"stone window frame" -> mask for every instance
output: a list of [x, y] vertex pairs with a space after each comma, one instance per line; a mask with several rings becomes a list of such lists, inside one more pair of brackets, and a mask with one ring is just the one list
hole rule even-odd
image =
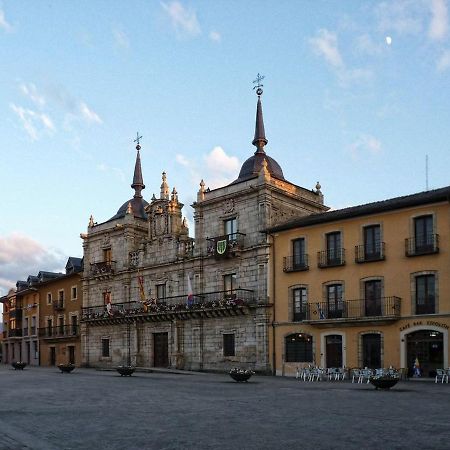
[[307, 300], [306, 304], [309, 305], [309, 285], [307, 284], [296, 284], [288, 287], [288, 320], [289, 322], [298, 323], [298, 321], [294, 321], [294, 306], [293, 308], [294, 298], [293, 296], [295, 288], [296, 289], [306, 288], [306, 296]]
[[380, 335], [380, 361], [381, 367], [384, 367], [384, 332], [377, 330], [365, 330], [358, 333], [358, 351], [357, 355], [358, 359], [357, 358], [359, 368], [363, 368], [363, 335], [375, 334]]
[[[73, 285], [72, 287], [71, 285], [71, 291], [70, 289], [71, 295], [71, 301], [76, 301], [78, 298], [78, 287], [77, 285]], [[75, 297], [73, 296], [74, 292], [75, 290]]]
[[410, 299], [411, 315], [416, 315], [416, 278], [420, 276], [434, 275], [435, 291], [435, 310], [433, 314], [438, 314], [440, 309], [439, 306], [439, 270], [425, 270], [423, 271], [414, 272], [410, 274], [410, 289], [411, 295]]
[[324, 231], [322, 234], [323, 249], [324, 251], [328, 251], [327, 245], [328, 243], [328, 235], [333, 234], [339, 233], [340, 235], [340, 250], [345, 249], [344, 240], [344, 228], [342, 227], [338, 227], [336, 228], [331, 229], [328, 231]]
[[52, 304], [52, 300], [53, 300], [52, 296], [52, 292], [47, 292], [46, 296], [47, 306], [53, 305]]
[[328, 300], [328, 286], [341, 284], [342, 288], [342, 301], [344, 302], [346, 301], [345, 290], [345, 280], [328, 280], [330, 281], [323, 282], [322, 285], [322, 302], [327, 304]]
[[[100, 337], [101, 351], [100, 358], [103, 360], [111, 360], [111, 337], [109, 336], [103, 335]], [[104, 355], [105, 346], [104, 341], [108, 340], [108, 355]]]
[[[236, 334], [235, 330], [230, 330], [232, 331], [222, 331], [222, 349], [223, 357], [226, 358], [231, 358], [236, 356]], [[232, 336], [232, 351], [227, 351], [231, 348], [227, 345], [231, 343], [226, 343], [226, 339], [225, 336], [230, 337], [228, 336]]]
[[415, 237], [415, 219], [422, 217], [428, 216], [432, 216], [433, 228], [433, 234], [437, 234], [437, 216], [436, 211], [432, 210], [430, 211], [421, 211], [409, 216], [409, 228], [410, 232], [408, 237]]

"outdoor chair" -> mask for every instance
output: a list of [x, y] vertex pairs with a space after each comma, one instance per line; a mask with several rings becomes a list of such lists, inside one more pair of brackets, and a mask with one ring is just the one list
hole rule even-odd
[[360, 383], [362, 378], [361, 370], [359, 369], [353, 369], [352, 372], [352, 383], [354, 383], [356, 379], [356, 384], [357, 383]]
[[372, 369], [366, 368], [361, 370], [361, 377], [359, 383], [363, 383], [365, 382], [368, 384], [370, 382], [370, 378], [372, 375], [373, 374]]
[[435, 383], [441, 382], [442, 383], [446, 382], [447, 384], [449, 380], [449, 377], [447, 371], [443, 369], [436, 369], [436, 374]]

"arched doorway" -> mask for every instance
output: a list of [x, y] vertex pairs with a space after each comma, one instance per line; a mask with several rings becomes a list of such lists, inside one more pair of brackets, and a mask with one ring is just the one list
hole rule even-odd
[[426, 377], [434, 377], [436, 374], [436, 368], [444, 368], [444, 338], [443, 333], [435, 330], [417, 330], [406, 335], [407, 357], [408, 372], [411, 377], [414, 373], [414, 365], [417, 357], [421, 376]]
[[381, 360], [381, 334], [377, 333], [367, 333], [362, 336], [362, 366], [375, 369], [382, 367]]
[[328, 335], [325, 337], [326, 343], [325, 351], [326, 353], [326, 367], [343, 367], [342, 342], [342, 335]]

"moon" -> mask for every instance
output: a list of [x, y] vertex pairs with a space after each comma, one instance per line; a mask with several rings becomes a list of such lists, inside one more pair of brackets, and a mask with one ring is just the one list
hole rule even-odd
[[392, 43], [392, 38], [390, 36], [386, 36], [385, 40], [387, 45], [391, 45]]

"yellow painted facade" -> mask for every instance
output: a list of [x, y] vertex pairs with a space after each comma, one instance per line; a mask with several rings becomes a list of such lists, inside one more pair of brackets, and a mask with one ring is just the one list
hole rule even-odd
[[295, 375], [297, 368], [310, 364], [322, 367], [390, 367], [405, 368], [410, 375], [433, 376], [436, 367], [449, 367], [450, 290], [450, 204], [440, 189], [438, 194], [409, 196], [384, 202], [320, 214], [313, 218], [301, 219], [294, 225], [271, 230], [273, 266], [271, 289], [274, 301], [273, 322], [269, 345], [274, 373], [278, 375]]

